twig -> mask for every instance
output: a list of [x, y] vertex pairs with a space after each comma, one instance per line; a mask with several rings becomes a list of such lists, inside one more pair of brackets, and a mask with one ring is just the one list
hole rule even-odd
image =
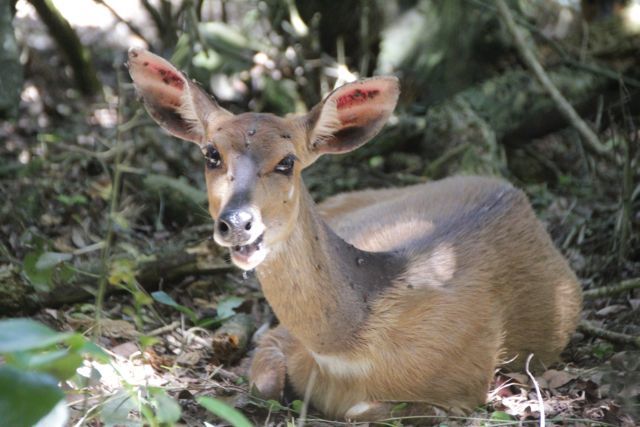
[[227, 380], [235, 384], [237, 384], [237, 383], [240, 378], [238, 375], [230, 371], [226, 370], [221, 366], [217, 366], [214, 370], [210, 375], [209, 377], [212, 378], [216, 376], [218, 376], [223, 379]]
[[[119, 127], [116, 127], [116, 140], [115, 145], [116, 153], [114, 161], [114, 175], [112, 181], [111, 195], [106, 234], [102, 250], [100, 263], [102, 271], [98, 286], [95, 305], [95, 319], [96, 327], [94, 331], [94, 338], [98, 338], [101, 333], [100, 320], [101, 322], [101, 313], [106, 293], [109, 262], [109, 257], [114, 237], [113, 226], [114, 219], [116, 215], [119, 199], [119, 191], [122, 175], [120, 168], [120, 164], [122, 160], [123, 151], [118, 149], [122, 143], [122, 133]], [[118, 95], [118, 105], [117, 112], [119, 123], [122, 119], [124, 104], [124, 92], [122, 88], [122, 82], [121, 73], [118, 66], [114, 65], [116, 72]]]
[[311, 392], [315, 385], [317, 374], [317, 370], [313, 369], [309, 377], [305, 392], [302, 406], [300, 412], [298, 420], [297, 427], [303, 427], [305, 424], [307, 415], [309, 400], [310, 402]]
[[531, 50], [527, 45], [522, 34], [516, 24], [509, 8], [503, 0], [496, 0], [498, 11], [501, 18], [514, 38], [516, 46], [524, 61], [534, 74], [544, 88], [552, 98], [560, 111], [577, 131], [582, 135], [585, 140], [586, 146], [593, 152], [610, 160], [614, 160], [613, 156], [601, 142], [594, 132], [578, 114], [573, 107], [560, 92], [551, 80], [546, 72]]
[[640, 336], [634, 336], [615, 332], [594, 326], [592, 323], [582, 320], [578, 326], [578, 330], [586, 334], [615, 343], [627, 345], [632, 345], [640, 349]]
[[180, 326], [180, 323], [177, 321], [175, 321], [171, 323], [158, 328], [151, 331], [146, 334], [148, 336], [154, 336], [161, 335], [165, 333], [170, 332], [174, 330]]
[[609, 286], [596, 288], [597, 289], [591, 289], [583, 292], [583, 298], [587, 300], [595, 299], [620, 294], [629, 291], [633, 289], [640, 288], [640, 277], [624, 280], [617, 284]]
[[113, 7], [103, 0], [93, 0], [97, 3], [108, 9], [111, 14], [113, 15], [116, 20], [125, 24], [129, 29], [133, 33], [137, 36], [143, 41], [149, 45], [150, 44], [142, 33], [140, 29], [135, 25], [131, 22], [122, 17]]
[[626, 76], [614, 70], [592, 63], [586, 63], [571, 59], [564, 59], [563, 61], [568, 65], [575, 68], [580, 69], [609, 78], [613, 80], [620, 81], [629, 87], [640, 88], [640, 81], [631, 77]]
[[[640, 81], [631, 77], [626, 76], [615, 70], [593, 62], [589, 63], [573, 58], [577, 53], [579, 55], [582, 51], [577, 52], [569, 46], [565, 46], [528, 21], [522, 15], [515, 15], [514, 18], [518, 25], [525, 28], [532, 33], [538, 38], [541, 39], [556, 52], [564, 63], [572, 67], [585, 70], [597, 75], [601, 75], [617, 81], [621, 81], [628, 86], [635, 87], [640, 87]], [[479, 0], [468, 0], [475, 5], [496, 14], [497, 10], [490, 1]]]
[[540, 415], [540, 419], [539, 426], [544, 427], [546, 423], [545, 419], [545, 415], [544, 402], [540, 390], [539, 385], [529, 369], [530, 362], [534, 355], [533, 353], [528, 355], [526, 362], [525, 370], [532, 382], [536, 391], [536, 394], [538, 402]]

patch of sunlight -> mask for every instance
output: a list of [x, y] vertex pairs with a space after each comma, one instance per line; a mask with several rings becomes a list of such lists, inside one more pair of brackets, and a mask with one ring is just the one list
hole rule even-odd
[[624, 14], [625, 26], [627, 30], [633, 33], [640, 32], [640, 0], [633, 0], [625, 9], [623, 13]]
[[[59, 11], [70, 23], [73, 27], [84, 26], [106, 28], [114, 25], [115, 19], [110, 11], [105, 7], [91, 0], [53, 0], [53, 3]], [[130, 20], [143, 13], [140, 3], [129, 0], [105, 0], [105, 2], [126, 20]], [[19, 0], [16, 5], [16, 18], [32, 17], [36, 16], [35, 10], [32, 5], [25, 0]]]
[[112, 361], [108, 364], [85, 360], [83, 366], [77, 369], [78, 374], [86, 378], [98, 379], [100, 386], [110, 391], [114, 391], [122, 388], [126, 384], [130, 386], [161, 386], [165, 384], [166, 380], [159, 376], [150, 363], [143, 358], [139, 351], [128, 358], [124, 358], [113, 354]]

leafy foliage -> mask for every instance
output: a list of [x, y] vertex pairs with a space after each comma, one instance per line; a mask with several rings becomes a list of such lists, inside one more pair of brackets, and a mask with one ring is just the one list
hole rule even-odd
[[46, 374], [26, 372], [11, 366], [1, 366], [0, 371], [0, 417], [7, 426], [23, 427], [31, 427], [52, 410], [56, 404], [64, 398], [64, 394], [57, 384], [57, 379], [50, 375]]
[[8, 364], [0, 367], [0, 420], [12, 426], [31, 426], [51, 411], [65, 395], [58, 386], [58, 382], [71, 378], [82, 363], [83, 355], [88, 354], [103, 361], [107, 359], [106, 353], [94, 346], [77, 333], [58, 333], [42, 324], [29, 319], [0, 319], [0, 354]]
[[230, 423], [234, 427], [251, 427], [252, 425], [244, 415], [232, 407], [219, 400], [207, 397], [201, 397], [197, 399], [198, 403], [212, 413]]

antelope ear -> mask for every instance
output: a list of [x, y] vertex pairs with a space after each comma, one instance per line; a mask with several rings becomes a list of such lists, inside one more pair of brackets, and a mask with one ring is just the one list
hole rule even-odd
[[400, 93], [398, 78], [389, 76], [371, 78], [341, 86], [328, 95], [322, 102], [317, 105], [307, 114], [306, 119], [309, 132], [309, 150], [317, 155], [328, 153], [342, 153], [350, 151], [364, 144], [378, 133], [388, 119], [395, 107]]
[[138, 48], [130, 48], [128, 55], [128, 66], [130, 74], [137, 92], [142, 98], [147, 111], [158, 124], [176, 137], [194, 142], [203, 145], [205, 137], [207, 123], [220, 117], [232, 114], [220, 107], [214, 99], [166, 60], [144, 49]]

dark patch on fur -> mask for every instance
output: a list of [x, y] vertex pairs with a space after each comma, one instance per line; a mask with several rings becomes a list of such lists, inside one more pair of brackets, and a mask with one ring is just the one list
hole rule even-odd
[[525, 197], [518, 189], [506, 185], [488, 194], [483, 200], [464, 210], [456, 212], [449, 217], [434, 224], [433, 232], [428, 235], [413, 242], [407, 246], [406, 251], [425, 252], [427, 248], [436, 246], [443, 242], [450, 242], [455, 241], [461, 236], [468, 239], [475, 233], [485, 230], [488, 226], [502, 220], [518, 202], [518, 198]]
[[396, 279], [405, 271], [408, 260], [404, 255], [397, 252], [369, 252], [361, 250], [343, 240], [332, 231], [329, 227], [325, 225], [329, 246], [337, 253], [331, 258], [339, 260], [342, 265], [338, 269], [347, 275], [345, 279], [351, 288], [355, 290], [362, 299], [363, 303], [370, 304], [394, 284]]

